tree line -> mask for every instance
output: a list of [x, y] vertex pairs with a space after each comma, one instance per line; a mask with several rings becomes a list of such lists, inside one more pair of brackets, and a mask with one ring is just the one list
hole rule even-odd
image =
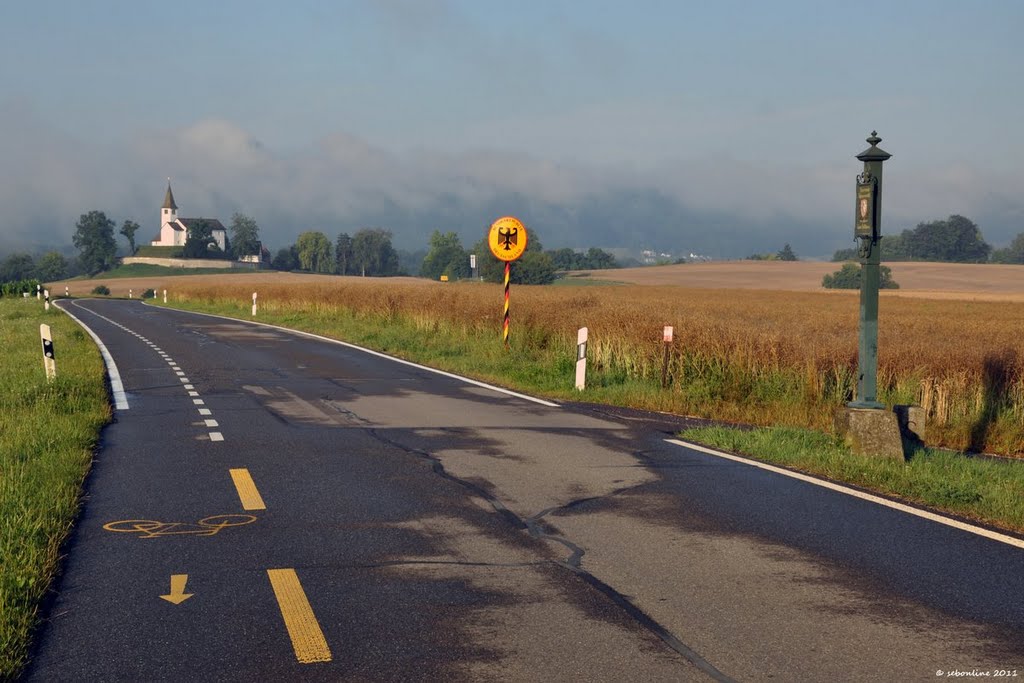
[[[972, 220], [960, 215], [950, 215], [947, 219], [919, 223], [914, 229], [904, 229], [900, 234], [884, 235], [881, 241], [881, 260], [886, 261], [935, 261], [939, 262], [1024, 264], [1024, 233], [1019, 233], [1007, 248], [995, 249], [986, 242], [979, 227]], [[857, 247], [835, 251], [832, 261], [857, 260]]]
[[[505, 264], [492, 255], [485, 236], [467, 251], [456, 232], [433, 231], [423, 256], [396, 251], [392, 243], [392, 232], [382, 228], [364, 228], [351, 235], [341, 232], [333, 243], [322, 231], [308, 231], [300, 234], [293, 245], [279, 249], [272, 261], [272, 267], [279, 270], [296, 270], [343, 275], [371, 276], [414, 275], [436, 280], [444, 276], [450, 281], [472, 277], [470, 255], [475, 254], [479, 277], [486, 281], [503, 282]], [[613, 268], [620, 266], [611, 254], [595, 248], [582, 253], [566, 248], [545, 252], [537, 234], [531, 231], [525, 252], [515, 263], [510, 274], [510, 282], [522, 284], [549, 284], [556, 279], [558, 271]]]

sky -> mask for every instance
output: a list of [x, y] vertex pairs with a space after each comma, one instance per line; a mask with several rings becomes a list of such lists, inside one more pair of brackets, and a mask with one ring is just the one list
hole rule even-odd
[[546, 247], [651, 249], [681, 255], [692, 252], [725, 258], [778, 250], [787, 242], [802, 257], [822, 257], [852, 245], [854, 182], [868, 135], [876, 129], [892, 159], [885, 163], [882, 231], [892, 233], [957, 213], [973, 219], [993, 246], [1003, 246], [1024, 229], [1024, 3], [1018, 0], [813, 2], [490, 0], [201, 1], [37, 0], [0, 6], [0, 251], [49, 249], [69, 244], [78, 216], [96, 208], [119, 223], [128, 218], [141, 223], [140, 238], [155, 236], [168, 176], [182, 215], [228, 219], [237, 211], [255, 218], [268, 247], [286, 246], [307, 229], [335, 236], [370, 226], [391, 229], [398, 249], [423, 249], [432, 230], [455, 231], [470, 245], [501, 215], [517, 215]]

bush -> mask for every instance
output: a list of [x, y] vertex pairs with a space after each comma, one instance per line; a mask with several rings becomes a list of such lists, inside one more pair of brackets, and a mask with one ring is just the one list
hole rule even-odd
[[110, 291], [108, 287], [104, 285], [99, 285], [92, 289], [92, 294], [108, 296], [110, 295]]
[[[840, 270], [832, 274], [823, 276], [822, 286], [827, 289], [860, 289], [862, 268], [858, 265], [853, 263], [845, 263]], [[891, 269], [886, 266], [880, 266], [880, 289], [896, 289], [900, 286], [892, 279]]]
[[11, 281], [0, 283], [0, 297], [6, 296], [17, 297], [21, 297], [23, 293], [27, 292], [34, 296], [37, 290], [37, 286], [42, 284], [39, 280], [33, 279], [26, 279], [24, 280]]
[[156, 294], [153, 288], [149, 288], [142, 293], [141, 298], [145, 299], [152, 298], [156, 298]]

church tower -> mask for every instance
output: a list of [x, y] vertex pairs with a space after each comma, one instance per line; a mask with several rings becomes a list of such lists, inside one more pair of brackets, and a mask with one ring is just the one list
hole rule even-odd
[[170, 184], [170, 180], [168, 178], [168, 185], [161, 211], [161, 228], [164, 224], [173, 223], [177, 220], [177, 206], [174, 199]]

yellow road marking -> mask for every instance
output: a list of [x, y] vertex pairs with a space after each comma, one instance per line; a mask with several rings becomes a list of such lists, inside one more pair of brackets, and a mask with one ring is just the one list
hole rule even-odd
[[243, 468], [231, 469], [230, 473], [242, 504], [244, 510], [265, 510], [266, 506], [248, 470]]
[[306, 596], [302, 588], [294, 569], [269, 569], [267, 571], [286, 627], [290, 636], [297, 660], [302, 663], [328, 662], [332, 660], [332, 655]]
[[181, 603], [194, 595], [188, 594], [184, 592], [187, 581], [188, 574], [182, 575], [171, 575], [170, 582], [170, 594], [158, 596], [163, 599], [176, 605]]

